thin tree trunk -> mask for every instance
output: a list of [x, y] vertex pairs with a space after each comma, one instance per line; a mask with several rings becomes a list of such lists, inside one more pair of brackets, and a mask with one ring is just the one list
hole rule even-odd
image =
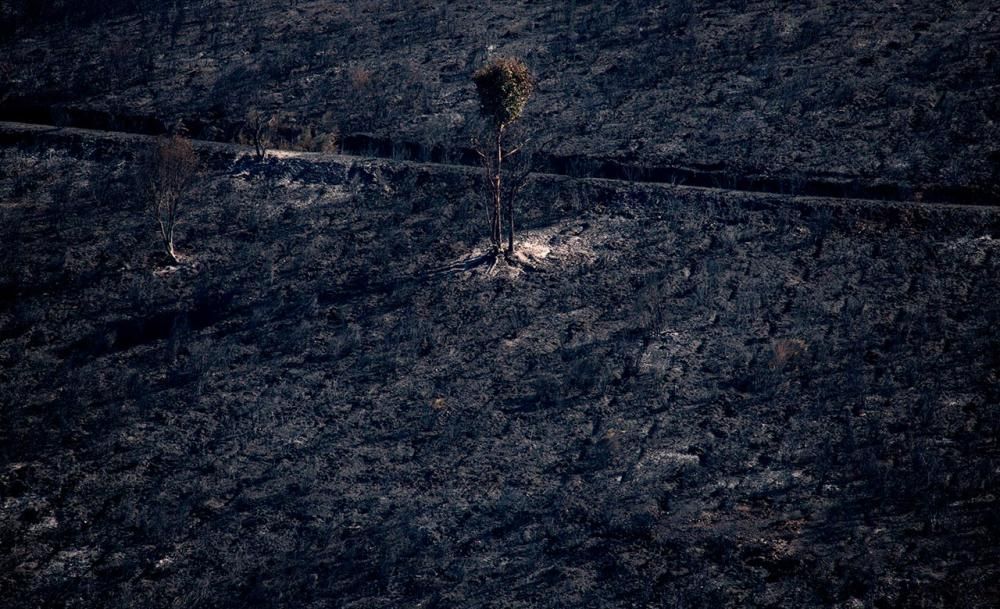
[[514, 253], [514, 220], [513, 199], [507, 200], [508, 222], [508, 249], [507, 254], [511, 257]]
[[501, 217], [500, 213], [501, 207], [501, 198], [499, 190], [499, 174], [494, 181], [494, 193], [493, 208], [491, 226], [491, 238], [492, 244], [495, 250], [499, 251], [501, 247]]
[[175, 220], [171, 217], [168, 221], [170, 223], [165, 232], [164, 241], [165, 248], [170, 258], [173, 263], [178, 263], [179, 261], [176, 254], [174, 246], [174, 226]]
[[161, 222], [161, 233], [164, 249], [173, 264], [179, 262], [176, 255], [173, 238], [173, 230], [169, 228], [165, 228]]
[[494, 226], [493, 243], [498, 253], [502, 249], [502, 184], [501, 180], [502, 152], [502, 138], [503, 126], [497, 128], [496, 141], [496, 169], [494, 189]]
[[263, 141], [263, 124], [258, 124], [255, 129], [254, 141], [256, 156], [259, 161], [263, 161], [266, 154], [266, 150]]
[[170, 259], [175, 264], [179, 263], [174, 246], [174, 230], [176, 223], [176, 201], [161, 201], [156, 204], [157, 208], [157, 219], [164, 248]]

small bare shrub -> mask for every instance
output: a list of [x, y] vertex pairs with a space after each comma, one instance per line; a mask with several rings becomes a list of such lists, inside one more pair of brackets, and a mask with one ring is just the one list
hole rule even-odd
[[779, 370], [800, 357], [808, 351], [808, 344], [804, 341], [800, 339], [781, 339], [776, 341], [772, 345], [773, 354], [770, 366], [771, 369]]
[[243, 139], [253, 145], [255, 150], [255, 155], [258, 161], [263, 161], [266, 156], [267, 150], [272, 144], [272, 131], [275, 125], [276, 117], [272, 115], [268, 115], [257, 109], [252, 109], [246, 113], [244, 124]]
[[157, 223], [164, 249], [172, 262], [177, 264], [178, 260], [175, 248], [175, 230], [179, 221], [181, 208], [195, 177], [198, 165], [197, 156], [190, 141], [184, 137], [175, 135], [169, 138], [161, 138], [148, 155], [140, 176], [140, 181], [144, 190], [152, 213]]
[[349, 78], [351, 86], [354, 91], [363, 91], [369, 88], [372, 83], [372, 74], [370, 70], [362, 67], [355, 67], [349, 71]]

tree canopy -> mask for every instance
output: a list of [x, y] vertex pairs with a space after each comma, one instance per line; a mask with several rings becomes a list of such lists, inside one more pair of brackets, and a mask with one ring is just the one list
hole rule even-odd
[[473, 77], [479, 95], [482, 114], [494, 123], [495, 127], [502, 129], [521, 117], [525, 106], [533, 91], [535, 84], [533, 76], [525, 63], [517, 58], [499, 58], [492, 61], [477, 71]]

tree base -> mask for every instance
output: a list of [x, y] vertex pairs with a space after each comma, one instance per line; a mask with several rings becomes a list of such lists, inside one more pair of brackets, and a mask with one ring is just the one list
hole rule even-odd
[[484, 256], [484, 264], [489, 262], [489, 267], [486, 272], [489, 275], [493, 274], [501, 267], [505, 267], [521, 271], [534, 272], [538, 272], [542, 270], [522, 257], [518, 257], [515, 252], [499, 248], [496, 248], [492, 251]]

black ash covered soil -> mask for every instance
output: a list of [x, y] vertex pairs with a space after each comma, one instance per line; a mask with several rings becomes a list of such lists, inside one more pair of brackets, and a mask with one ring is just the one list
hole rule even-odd
[[185, 263], [174, 269], [157, 258], [155, 231], [132, 187], [138, 139], [32, 134], [0, 150], [0, 595], [10, 607], [987, 607], [998, 600], [1000, 370], [1000, 216], [995, 209], [872, 204], [548, 178], [533, 182], [522, 214], [520, 267], [470, 265], [483, 246], [473, 173], [409, 164], [289, 154], [260, 164], [224, 148], [200, 149], [206, 164], [177, 242]]
[[0, 9], [0, 118], [19, 121], [34, 116], [44, 123], [72, 119], [77, 126], [169, 127], [181, 122], [194, 134], [211, 139], [232, 137], [250, 107], [279, 114], [292, 144], [316, 149], [337, 145], [337, 134], [366, 133], [400, 142], [467, 146], [466, 119], [476, 111], [470, 76], [489, 53], [522, 55], [539, 75], [539, 88], [526, 118], [543, 138], [557, 137], [553, 152], [569, 158], [600, 158], [646, 166], [682, 166], [762, 179], [778, 178], [791, 189], [808, 178], [855, 179], [911, 194], [960, 187], [997, 197], [1000, 180], [1000, 16], [995, 2], [915, 0], [893, 3], [882, 0], [773, 2], [756, 0], [623, 2], [501, 0], [483, 3], [376, 0], [199, 0], [174, 3], [145, 0], [106, 0], [47, 10], [54, 0], [12, 0]]

